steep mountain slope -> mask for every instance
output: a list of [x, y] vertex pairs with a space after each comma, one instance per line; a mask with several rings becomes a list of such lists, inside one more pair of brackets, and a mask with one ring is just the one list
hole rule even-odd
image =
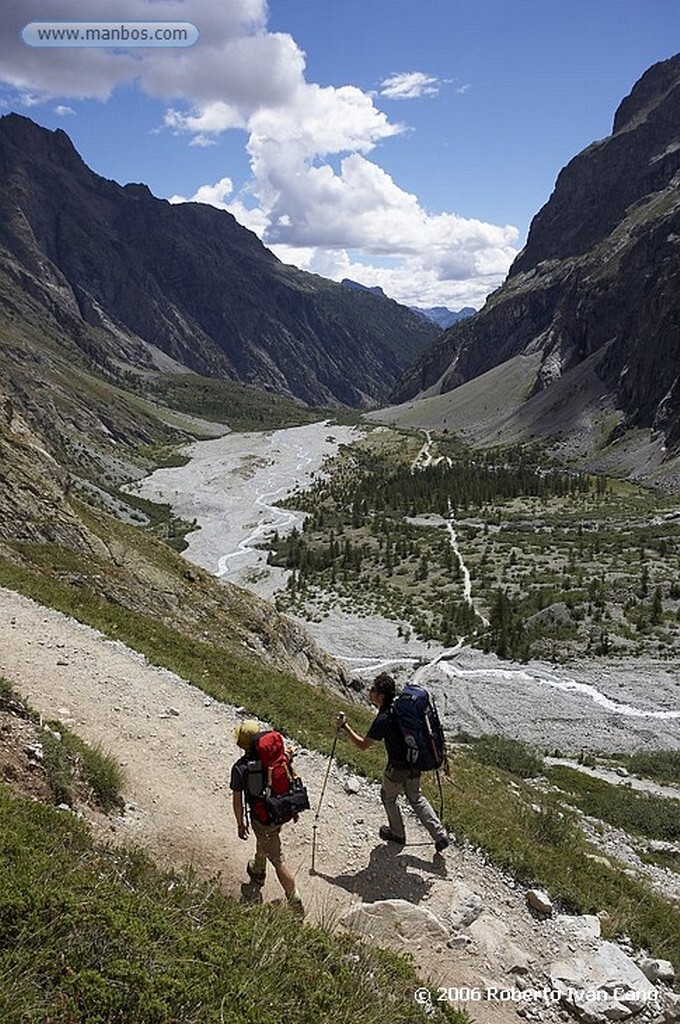
[[[503, 286], [489, 298], [482, 311], [445, 333], [411, 370], [392, 397], [399, 403], [417, 396], [443, 394], [522, 356], [533, 370], [520, 397], [505, 410], [505, 422], [493, 428], [504, 436], [553, 435], [576, 427], [576, 419], [591, 418], [588, 445], [604, 447], [634, 428], [646, 431], [646, 440], [658, 438], [660, 456], [680, 443], [680, 59], [680, 54], [649, 69], [617, 110], [612, 135], [588, 147], [561, 171], [550, 200], [533, 220], [525, 249], [517, 257]], [[588, 410], [581, 404], [572, 424], [565, 412], [575, 393], [593, 392]], [[454, 407], [448, 406], [448, 426], [457, 425]]]
[[15, 114], [0, 118], [0, 245], [14, 291], [26, 291], [59, 321], [65, 334], [100, 365], [122, 363], [145, 369], [168, 364], [167, 357], [197, 373], [244, 381], [312, 404], [374, 406], [417, 355], [436, 337], [436, 329], [394, 302], [388, 306], [369, 294], [355, 294], [334, 283], [284, 265], [228, 213], [200, 204], [173, 205], [153, 197], [143, 184], [117, 185], [88, 170], [63, 131], [50, 132]]

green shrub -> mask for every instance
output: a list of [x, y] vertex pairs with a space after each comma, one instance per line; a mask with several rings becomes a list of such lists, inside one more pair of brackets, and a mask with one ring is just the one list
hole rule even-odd
[[659, 797], [635, 792], [625, 785], [615, 785], [589, 776], [565, 766], [552, 766], [546, 773], [550, 781], [564, 791], [570, 800], [585, 813], [620, 828], [638, 833], [650, 838], [672, 841], [680, 838], [680, 800]]
[[631, 773], [639, 776], [673, 784], [680, 785], [680, 750], [660, 750], [658, 751], [640, 751], [626, 758], [627, 765]]
[[11, 685], [4, 677], [0, 677], [0, 698], [4, 698], [7, 699], [15, 697], [15, 693]]
[[69, 750], [63, 741], [50, 733], [46, 732], [41, 739], [43, 750], [43, 765], [48, 783], [52, 791], [55, 803], [72, 805], [75, 798], [74, 784], [75, 774], [75, 766]]
[[[75, 765], [79, 766], [81, 779], [89, 789], [96, 803], [105, 811], [109, 811], [120, 802], [120, 796], [124, 783], [124, 771], [117, 761], [110, 755], [105, 753], [101, 744], [90, 745], [58, 721], [48, 722], [49, 728], [61, 735], [61, 742], [47, 732], [44, 743], [45, 760], [49, 751], [58, 783], [63, 783], [68, 772], [73, 781], [75, 774]], [[72, 803], [72, 794], [68, 793], [71, 799], [64, 798], [66, 802]]]
[[525, 744], [517, 740], [495, 735], [486, 735], [474, 740], [469, 752], [473, 758], [481, 763], [499, 768], [524, 778], [537, 776], [543, 772], [543, 761], [541, 757]]

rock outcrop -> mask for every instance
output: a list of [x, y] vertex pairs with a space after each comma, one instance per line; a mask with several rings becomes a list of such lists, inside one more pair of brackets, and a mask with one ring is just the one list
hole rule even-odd
[[450, 329], [418, 362], [393, 395], [396, 401], [447, 392], [517, 357], [533, 357], [537, 365], [524, 404], [541, 394], [544, 434], [565, 422], [556, 412], [569, 396], [564, 381], [579, 374], [579, 392], [592, 386], [594, 404], [606, 397], [617, 412], [603, 441], [613, 440], [631, 428], [646, 428], [660, 435], [669, 449], [680, 444], [680, 54], [649, 69], [618, 108], [611, 136], [590, 145], [561, 171], [552, 196], [532, 222], [526, 246], [514, 262], [506, 281], [477, 315]]

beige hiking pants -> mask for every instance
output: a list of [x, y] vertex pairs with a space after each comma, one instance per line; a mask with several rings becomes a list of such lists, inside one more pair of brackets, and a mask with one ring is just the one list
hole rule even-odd
[[422, 793], [420, 786], [421, 772], [415, 772], [410, 768], [401, 768], [388, 764], [383, 777], [381, 792], [381, 799], [386, 811], [390, 829], [398, 836], [405, 837], [405, 828], [403, 818], [397, 803], [397, 797], [401, 794], [405, 795], [417, 817], [428, 832], [434, 841], [446, 838], [446, 830], [431, 805]]

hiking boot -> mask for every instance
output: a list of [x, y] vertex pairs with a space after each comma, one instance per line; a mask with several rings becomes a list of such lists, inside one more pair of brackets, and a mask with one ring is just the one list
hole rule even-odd
[[400, 837], [387, 826], [381, 826], [379, 829], [379, 837], [386, 841], [390, 841], [402, 846], [405, 844], [405, 837]]
[[451, 841], [448, 836], [444, 836], [435, 842], [435, 850], [438, 854], [442, 852], [449, 847]]
[[266, 871], [258, 872], [254, 870], [254, 861], [248, 861], [246, 869], [249, 877], [252, 882], [260, 887], [264, 886], [266, 878]]
[[305, 912], [301, 897], [296, 893], [287, 898], [287, 904], [289, 908], [295, 915], [301, 919], [305, 917]]

